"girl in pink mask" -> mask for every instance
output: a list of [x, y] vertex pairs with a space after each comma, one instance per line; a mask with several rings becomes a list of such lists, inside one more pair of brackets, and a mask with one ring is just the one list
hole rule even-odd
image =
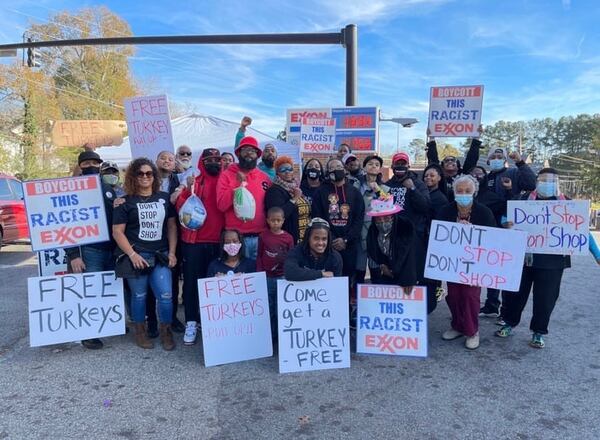
[[220, 246], [220, 256], [209, 264], [207, 272], [207, 277], [230, 275], [238, 273], [249, 273], [256, 272], [256, 260], [244, 257], [244, 249], [243, 238], [240, 232], [234, 229], [224, 229], [221, 235]]

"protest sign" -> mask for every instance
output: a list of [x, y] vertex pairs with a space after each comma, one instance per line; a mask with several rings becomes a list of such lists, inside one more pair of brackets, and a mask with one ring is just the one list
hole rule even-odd
[[426, 260], [425, 277], [436, 280], [448, 281], [467, 285], [514, 291], [519, 289], [525, 252], [526, 233], [522, 231], [511, 230], [466, 224], [438, 221], [432, 221]]
[[174, 152], [174, 145], [168, 103], [167, 95], [158, 95], [156, 96], [146, 96], [129, 98], [124, 100], [125, 112], [132, 158], [146, 157], [154, 161], [161, 151], [169, 151]]
[[211, 366], [273, 356], [268, 298], [267, 292], [266, 277], [264, 272], [239, 274], [202, 279], [198, 280], [198, 286], [205, 366]]
[[335, 119], [329, 118], [313, 119], [315, 118], [302, 118], [300, 149], [301, 153], [333, 153], [335, 145], [335, 134], [336, 130], [335, 123]]
[[89, 147], [110, 146], [117, 146], [122, 144], [123, 140], [123, 134], [127, 130], [125, 121], [111, 120], [59, 120], [54, 123], [51, 134], [53, 145], [61, 147], [80, 147], [87, 143]]
[[513, 229], [527, 231], [527, 252], [546, 254], [584, 255], [588, 253], [590, 201], [586, 200], [550, 200], [546, 201], [525, 200], [521, 201], [508, 201], [507, 220], [513, 223]]
[[429, 119], [428, 126], [431, 137], [464, 137], [479, 136], [478, 128], [481, 123], [481, 118], [483, 94], [483, 85], [476, 86], [464, 86], [432, 87], [430, 95]]
[[24, 196], [32, 249], [36, 251], [102, 242], [110, 240], [101, 186], [98, 175], [41, 180], [25, 181], [24, 186]]
[[394, 285], [359, 285], [357, 287], [358, 296], [357, 301], [358, 308], [357, 329], [357, 352], [362, 353], [427, 357], [427, 301], [426, 288], [421, 286], [415, 286], [410, 294], [405, 294], [400, 286]]
[[66, 274], [68, 270], [66, 254], [63, 249], [48, 249], [43, 251], [38, 252], [38, 272], [39, 276], [49, 276]]
[[116, 277], [114, 272], [92, 272], [91, 273], [60, 275], [62, 276], [33, 277], [28, 279], [29, 315], [30, 346], [32, 347], [125, 334], [125, 314], [122, 279]]
[[348, 283], [348, 279], [344, 277], [337, 278], [324, 278], [312, 281], [300, 282], [293, 282], [285, 280], [278, 280], [278, 313], [279, 369], [281, 373], [350, 367]]

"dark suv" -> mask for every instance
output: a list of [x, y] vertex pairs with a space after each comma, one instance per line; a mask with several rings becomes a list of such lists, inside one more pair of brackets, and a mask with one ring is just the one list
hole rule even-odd
[[23, 197], [23, 191], [21, 183], [18, 179], [8, 175], [0, 173], [0, 248], [3, 244], [20, 240], [29, 239], [29, 233], [25, 208]]

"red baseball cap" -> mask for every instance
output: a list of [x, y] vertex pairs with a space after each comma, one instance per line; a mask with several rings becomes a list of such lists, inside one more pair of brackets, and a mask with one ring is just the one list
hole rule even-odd
[[262, 151], [259, 146], [257, 139], [251, 136], [247, 136], [243, 138], [242, 138], [238, 146], [235, 150], [235, 154], [239, 157], [239, 150], [243, 147], [247, 147], [249, 146], [254, 148], [257, 152], [257, 157], [261, 157], [262, 153]]
[[410, 165], [410, 159], [408, 154], [404, 152], [399, 152], [395, 154], [394, 154], [392, 158], [392, 165], [398, 161], [403, 160], [408, 164], [406, 165]]

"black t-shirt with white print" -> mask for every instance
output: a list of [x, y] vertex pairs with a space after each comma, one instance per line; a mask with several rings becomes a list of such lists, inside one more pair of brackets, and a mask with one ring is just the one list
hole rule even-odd
[[177, 216], [175, 210], [169, 201], [169, 193], [159, 192], [150, 196], [125, 196], [125, 202], [116, 208], [113, 213], [113, 224], [126, 224], [125, 230], [125, 234], [130, 244], [138, 251], [147, 251], [151, 252], [168, 250], [167, 219]]

